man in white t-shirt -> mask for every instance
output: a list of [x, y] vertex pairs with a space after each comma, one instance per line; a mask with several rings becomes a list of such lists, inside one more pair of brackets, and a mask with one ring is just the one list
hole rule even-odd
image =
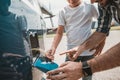
[[[65, 6], [59, 13], [58, 22], [58, 28], [56, 33], [56, 37], [55, 35], [54, 40], [50, 49], [46, 54], [46, 56], [50, 59], [54, 59], [54, 55], [57, 47], [59, 43], [60, 42], [63, 35], [64, 30], [65, 30], [67, 38], [67, 49], [70, 49], [80, 45], [91, 35], [91, 26], [93, 17], [97, 18], [98, 17], [98, 13], [96, 9], [93, 5], [89, 4], [86, 3], [81, 1], [82, 0], [67, 0], [69, 4], [70, 5]], [[85, 61], [89, 59], [93, 58], [93, 56], [94, 52], [92, 51], [87, 50], [85, 51], [75, 60], [73, 61]], [[66, 61], [71, 60], [72, 60], [71, 55], [68, 55], [66, 59]]]

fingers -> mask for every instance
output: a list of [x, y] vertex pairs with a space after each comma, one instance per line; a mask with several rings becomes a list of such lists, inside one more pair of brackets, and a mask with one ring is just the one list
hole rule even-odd
[[63, 67], [67, 65], [70, 61], [68, 61], [60, 65], [60, 67]]
[[101, 52], [97, 51], [92, 55], [95, 56], [99, 56], [101, 54], [99, 53]]
[[59, 74], [60, 72], [64, 72], [64, 68], [62, 67], [63, 68], [59, 68], [55, 70], [48, 71], [47, 74], [47, 75], [51, 76], [52, 75]]
[[67, 54], [67, 55], [69, 59], [69, 60], [74, 61], [73, 55], [75, 54], [77, 50], [74, 48], [69, 50], [68, 50], [61, 53], [59, 54], [62, 55]]
[[84, 47], [85, 46], [79, 46], [79, 47], [76, 52], [73, 56], [74, 59], [76, 59], [82, 52], [86, 50]]
[[75, 52], [73, 53], [66, 53], [67, 56], [70, 61], [74, 61], [73, 54], [74, 56]]
[[54, 55], [55, 51], [56, 50], [52, 50], [51, 53], [51, 55]]
[[76, 53], [62, 53], [59, 55], [67, 54], [67, 56], [69, 59], [69, 60], [73, 61], [73, 55]]
[[93, 48], [89, 50], [90, 52], [96, 49], [94, 48], [96, 47]]
[[68, 58], [72, 61], [75, 61], [73, 60], [77, 59], [77, 57], [81, 54], [78, 52], [75, 52], [71, 53], [67, 53]]
[[67, 56], [70, 61], [74, 61], [73, 56], [74, 54], [67, 53]]
[[60, 53], [60, 55], [63, 55], [68, 53], [72, 53], [74, 51], [70, 49], [70, 50], [65, 51]]
[[63, 52], [58, 55], [63, 55], [67, 53], [65, 52]]
[[55, 51], [51, 50], [48, 50], [45, 55], [46, 55], [46, 57], [52, 60], [54, 60], [54, 53], [53, 52]]
[[94, 56], [99, 56], [101, 53], [105, 43], [105, 41], [101, 42], [96, 48], [96, 53], [95, 51]]
[[54, 60], [54, 56], [50, 54], [48, 54], [45, 56], [49, 59]]
[[52, 75], [48, 75], [47, 77], [48, 79], [57, 80], [65, 80], [65, 79], [67, 75], [67, 74], [63, 72], [63, 73], [56, 74]]
[[96, 49], [95, 53], [92, 55], [97, 56], [99, 56], [100, 55], [102, 50], [100, 49]]
[[76, 52], [73, 56], [74, 61], [76, 59], [78, 59], [76, 58], [80, 55], [79, 52]]

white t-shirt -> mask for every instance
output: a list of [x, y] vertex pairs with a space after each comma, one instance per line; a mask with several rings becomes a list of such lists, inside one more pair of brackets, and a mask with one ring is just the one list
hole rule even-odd
[[[64, 26], [65, 32], [66, 30], [67, 42], [67, 48], [70, 49], [83, 43], [91, 34], [91, 30], [92, 18], [95, 17], [97, 18], [98, 17], [98, 13], [95, 7], [93, 6], [95, 5], [89, 4], [82, 2], [80, 5], [74, 8], [72, 8], [69, 6], [64, 7], [64, 9], [62, 9], [59, 13], [58, 21], [58, 25], [60, 25]], [[89, 50], [87, 50], [80, 55], [81, 56], [85, 56], [94, 54], [92, 53], [94, 52], [89, 52]]]

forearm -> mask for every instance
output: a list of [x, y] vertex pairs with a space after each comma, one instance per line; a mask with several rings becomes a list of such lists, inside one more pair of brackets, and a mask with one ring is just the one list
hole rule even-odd
[[56, 36], [54, 38], [51, 48], [55, 48], [56, 49], [60, 42], [62, 38], [63, 33], [62, 35], [58, 34], [56, 34]]
[[63, 35], [64, 27], [60, 25], [59, 25], [57, 29], [57, 31], [53, 41], [52, 44], [51, 48], [52, 48], [56, 49], [59, 44], [61, 40]]
[[99, 57], [95, 57], [95, 58], [88, 61], [88, 63], [91, 67], [93, 73], [96, 72], [105, 70], [110, 69], [114, 67], [120, 66], [120, 43], [119, 43], [113, 47], [100, 56]]
[[82, 45], [79, 46], [83, 48], [83, 52], [85, 50], [91, 49], [95, 47], [101, 43], [106, 37], [106, 34], [98, 32], [94, 32]]
[[92, 5], [94, 2], [95, 4], [96, 0], [90, 0]]

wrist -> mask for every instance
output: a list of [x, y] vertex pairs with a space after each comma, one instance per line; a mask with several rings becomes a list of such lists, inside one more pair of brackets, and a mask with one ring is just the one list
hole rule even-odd
[[80, 76], [83, 77], [84, 77], [83, 71], [82, 68], [82, 62], [78, 62], [79, 66], [78, 67], [78, 71], [80, 71]]
[[86, 50], [86, 46], [83, 44], [84, 45], [80, 45], [77, 50], [78, 53], [81, 53]]
[[89, 60], [87, 62], [88, 64], [91, 68], [92, 73], [96, 72], [96, 71], [98, 67], [97, 61], [94, 59]]
[[52, 50], [56, 50], [56, 47], [52, 46], [51, 49]]

